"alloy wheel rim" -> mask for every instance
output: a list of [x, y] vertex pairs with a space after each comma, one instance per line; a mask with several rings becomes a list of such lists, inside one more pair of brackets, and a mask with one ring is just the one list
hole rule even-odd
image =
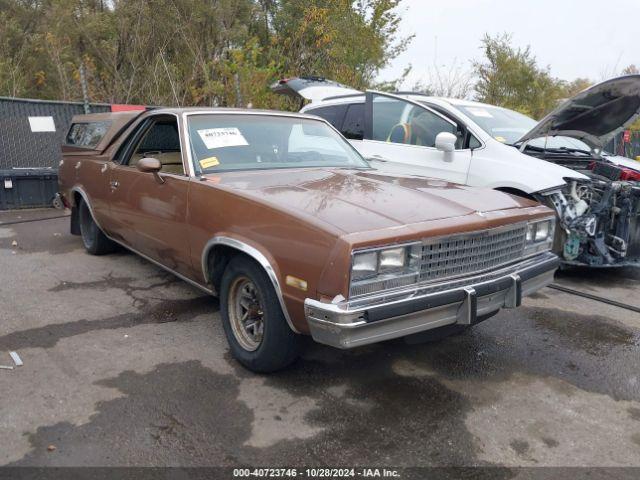
[[234, 280], [229, 291], [229, 317], [233, 333], [236, 339], [243, 349], [249, 351], [253, 351], [257, 350], [262, 342], [264, 334], [264, 311], [260, 294], [253, 281], [243, 275]]

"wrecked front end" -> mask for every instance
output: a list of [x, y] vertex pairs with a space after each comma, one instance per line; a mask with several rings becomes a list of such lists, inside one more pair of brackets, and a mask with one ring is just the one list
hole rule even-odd
[[540, 200], [555, 209], [559, 219], [554, 248], [565, 264], [595, 267], [640, 266], [640, 182], [624, 179], [625, 170], [608, 163], [592, 162], [592, 169], [589, 174], [590, 180], [568, 180], [568, 184], [564, 189], [542, 194]]

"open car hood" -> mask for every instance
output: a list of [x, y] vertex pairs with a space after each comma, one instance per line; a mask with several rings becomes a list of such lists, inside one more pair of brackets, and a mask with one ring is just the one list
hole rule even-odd
[[278, 81], [271, 86], [271, 90], [275, 93], [289, 96], [314, 102], [323, 100], [329, 97], [336, 96], [356, 94], [360, 94], [361, 92], [338, 83], [321, 77], [297, 77], [299, 78], [283, 79]]
[[521, 138], [517, 143], [529, 141], [536, 138], [548, 136], [562, 136], [576, 138], [584, 142], [593, 148], [601, 149], [611, 138], [634, 122], [640, 115], [640, 75], [629, 75], [611, 79], [587, 89], [565, 102], [544, 118], [530, 131]]

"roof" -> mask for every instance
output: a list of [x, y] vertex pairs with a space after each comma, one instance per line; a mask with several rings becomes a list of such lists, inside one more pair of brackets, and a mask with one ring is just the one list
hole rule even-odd
[[[392, 94], [397, 96], [415, 101], [425, 101], [437, 104], [446, 103], [453, 106], [480, 107], [487, 107], [500, 108], [495, 106], [471, 100], [459, 99], [445, 97], [431, 96], [415, 92], [398, 92]], [[365, 93], [356, 94], [340, 95], [326, 98], [320, 101], [307, 105], [304, 110], [316, 108], [323, 105], [359, 102], [365, 101]]]
[[151, 110], [141, 111], [108, 112], [91, 114], [82, 114], [74, 116], [73, 122], [85, 122], [111, 120], [126, 120], [143, 115], [177, 115], [197, 113], [220, 114], [256, 114], [299, 117], [317, 118], [302, 113], [262, 109], [234, 108], [219, 107], [169, 107], [165, 108], [155, 108]]
[[218, 114], [231, 113], [262, 114], [266, 114], [292, 116], [300, 116], [301, 114], [297, 112], [289, 112], [276, 110], [260, 109], [239, 108], [221, 107], [173, 107], [169, 108], [160, 108], [149, 111], [150, 113], [157, 114], [170, 114], [181, 115], [185, 113], [207, 113]]

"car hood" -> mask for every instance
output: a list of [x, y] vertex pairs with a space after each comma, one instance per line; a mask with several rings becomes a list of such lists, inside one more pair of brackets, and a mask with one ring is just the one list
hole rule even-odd
[[622, 77], [611, 79], [587, 89], [565, 102], [539, 122], [535, 127], [521, 138], [517, 143], [525, 142], [536, 138], [548, 136], [565, 136], [579, 139], [594, 148], [601, 149], [611, 138], [631, 124], [640, 116], [640, 75], [628, 75]]
[[289, 169], [282, 170], [243, 172], [228, 172], [214, 177], [217, 187], [231, 189], [238, 194], [292, 213], [304, 216], [312, 216], [346, 233], [354, 233], [395, 227], [445, 218], [458, 217], [483, 212], [511, 209], [535, 205], [533, 202], [492, 190], [469, 187], [421, 177], [393, 176], [370, 170], [312, 169]]
[[617, 155], [603, 155], [604, 159], [609, 161], [619, 166], [631, 169], [636, 171], [640, 171], [640, 162], [629, 158]]

